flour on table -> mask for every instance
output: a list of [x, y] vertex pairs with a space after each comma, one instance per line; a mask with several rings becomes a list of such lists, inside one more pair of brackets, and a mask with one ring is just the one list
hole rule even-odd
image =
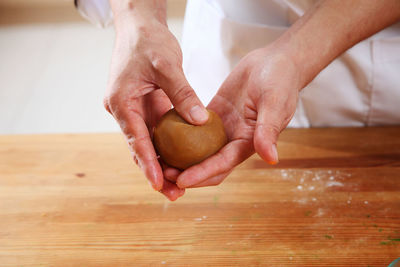
[[[344, 187], [346, 182], [346, 178], [353, 176], [351, 173], [341, 170], [312, 169], [305, 170], [303, 169], [281, 169], [279, 170], [272, 170], [272, 172], [276, 172], [276, 177], [281, 179], [285, 181], [293, 181], [295, 186], [293, 190], [298, 192], [305, 197], [298, 199], [292, 200], [300, 204], [304, 204], [308, 201], [316, 202], [317, 198], [309, 195], [314, 193], [322, 192], [328, 189], [332, 189], [342, 187]], [[348, 205], [351, 203], [351, 199], [346, 200]]]

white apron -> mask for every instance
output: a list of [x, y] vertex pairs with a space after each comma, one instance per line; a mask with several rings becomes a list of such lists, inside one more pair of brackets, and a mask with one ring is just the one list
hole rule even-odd
[[[297, 110], [288, 127], [358, 126], [366, 126], [400, 124], [400, 23], [397, 23], [354, 46], [334, 61], [317, 76], [300, 94]], [[254, 49], [265, 46], [272, 42], [302, 15], [315, 1], [311, 0], [234, 0], [188, 0], [184, 24], [182, 47], [184, 58], [184, 70], [190, 83], [197, 93], [204, 104], [208, 104], [232, 69], [242, 57]]]

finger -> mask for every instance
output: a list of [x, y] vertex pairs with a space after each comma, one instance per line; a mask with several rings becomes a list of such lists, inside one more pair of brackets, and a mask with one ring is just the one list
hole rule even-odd
[[185, 189], [181, 189], [178, 187], [173, 183], [167, 180], [164, 180], [164, 182], [162, 190], [160, 192], [167, 197], [170, 201], [174, 201], [185, 194]]
[[282, 103], [279, 103], [278, 98], [271, 96], [263, 95], [260, 99], [257, 108], [258, 112], [256, 126], [254, 136], [254, 146], [255, 150], [263, 160], [270, 164], [274, 165], [278, 163], [277, 141], [280, 133], [283, 129], [283, 123], [285, 112], [279, 107], [283, 107]]
[[214, 186], [218, 185], [224, 181], [227, 176], [232, 172], [230, 171], [210, 178], [204, 181], [189, 187], [190, 188], [196, 188], [201, 187]]
[[177, 179], [181, 172], [177, 169], [169, 167], [167, 167], [167, 168], [163, 170], [164, 177], [170, 181], [176, 183]]
[[229, 171], [242, 162], [251, 155], [252, 151], [248, 148], [252, 147], [247, 140], [242, 139], [238, 139], [229, 143], [218, 152], [212, 156], [205, 160], [199, 164], [193, 166], [183, 172], [179, 175], [177, 180], [177, 184], [179, 188], [186, 188], [202, 182], [212, 177], [225, 173]]
[[181, 171], [175, 168], [169, 166], [160, 160], [163, 171], [164, 178], [174, 183], [176, 182], [177, 178], [181, 172]]
[[181, 68], [172, 69], [170, 68], [165, 72], [161, 72], [158, 81], [159, 85], [167, 95], [177, 111], [179, 115], [183, 117], [187, 122], [196, 125], [201, 125], [208, 121], [208, 113], [204, 106], [201, 102], [192, 88], [187, 81]]
[[154, 190], [158, 191], [163, 188], [163, 174], [152, 143], [150, 137], [148, 129], [142, 117], [138, 112], [130, 110], [123, 104], [119, 104], [113, 111], [113, 115], [117, 120], [126, 139], [132, 155], [135, 161], [144, 173], [154, 189]]

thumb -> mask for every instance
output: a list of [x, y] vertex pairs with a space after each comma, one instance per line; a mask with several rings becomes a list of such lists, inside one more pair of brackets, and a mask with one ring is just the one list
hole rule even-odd
[[183, 118], [188, 122], [195, 125], [201, 125], [207, 122], [208, 118], [208, 113], [206, 109], [197, 96], [195, 92], [189, 84], [184, 75], [183, 70], [178, 68], [178, 69], [169, 71], [166, 75], [162, 75], [159, 80], [159, 85], [167, 95], [174, 106], [179, 115]]
[[258, 108], [258, 112], [256, 126], [254, 136], [254, 146], [255, 150], [263, 160], [270, 164], [274, 165], [278, 163], [277, 141], [279, 135], [282, 130], [280, 113], [277, 108], [272, 105], [266, 101], [260, 101]]

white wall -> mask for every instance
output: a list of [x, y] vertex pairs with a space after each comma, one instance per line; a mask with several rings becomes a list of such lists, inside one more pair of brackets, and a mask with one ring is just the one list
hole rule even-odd
[[[55, 23], [45, 23], [0, 25], [0, 134], [82, 132], [96, 132], [119, 131], [118, 127], [111, 116], [104, 110], [102, 100], [106, 84], [114, 37], [113, 28], [99, 29], [85, 22], [78, 22]], [[182, 18], [170, 18], [169, 27], [180, 41]]]

